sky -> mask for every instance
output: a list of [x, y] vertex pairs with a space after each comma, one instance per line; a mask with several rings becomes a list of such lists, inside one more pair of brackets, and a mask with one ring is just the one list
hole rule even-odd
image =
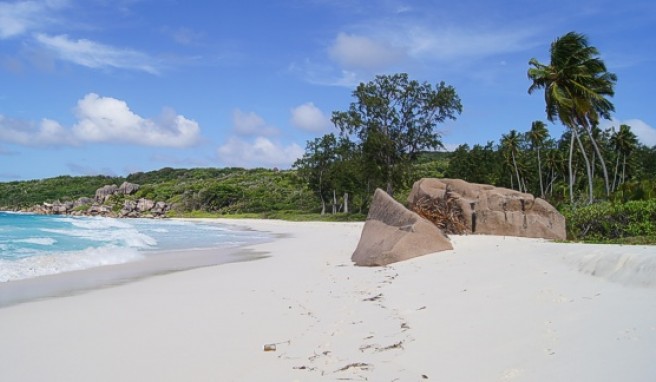
[[[447, 121], [437, 128], [447, 149], [495, 141], [511, 130], [528, 131], [533, 120], [546, 120], [543, 93], [528, 94], [527, 62], [533, 57], [547, 64], [552, 40], [571, 31], [585, 34], [618, 79], [615, 91], [613, 120], [602, 123], [602, 128], [628, 123], [644, 145], [656, 146], [656, 106], [652, 92], [656, 87], [656, 3], [652, 0], [554, 0], [450, 1], [434, 0], [297, 0], [220, 2], [191, 0], [0, 0], [0, 181], [29, 180], [65, 175], [103, 175], [120, 176], [167, 167], [247, 167], [288, 168], [303, 154], [307, 141], [338, 130], [330, 123], [331, 112], [348, 110], [355, 87], [382, 74], [407, 73], [411, 79], [454, 86], [462, 101], [463, 111], [456, 121]], [[564, 130], [559, 123], [548, 124], [551, 135], [558, 138]]]

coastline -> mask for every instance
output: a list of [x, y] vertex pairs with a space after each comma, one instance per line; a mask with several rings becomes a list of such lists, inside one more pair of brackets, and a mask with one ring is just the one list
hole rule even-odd
[[[656, 286], [632, 281], [637, 275], [644, 275], [654, 263], [638, 263], [634, 261], [654, 253], [652, 247], [592, 246], [553, 243], [542, 240], [487, 236], [452, 236], [455, 249], [379, 268], [354, 267], [349, 258], [359, 238], [363, 223], [326, 223], [212, 219], [218, 222], [270, 232], [278, 237], [275, 241], [248, 246], [242, 250], [267, 255], [258, 261], [230, 263], [149, 277], [125, 284], [0, 308], [0, 358], [7, 367], [0, 368], [0, 380], [136, 381], [149, 380], [239, 381], [372, 380], [461, 380], [526, 381], [579, 380], [612, 381], [650, 381], [656, 378], [653, 350], [656, 346]], [[275, 345], [276, 351], [263, 351], [263, 345]]]

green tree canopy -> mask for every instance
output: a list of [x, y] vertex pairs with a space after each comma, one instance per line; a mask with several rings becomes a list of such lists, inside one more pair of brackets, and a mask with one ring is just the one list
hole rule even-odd
[[406, 73], [390, 75], [381, 75], [367, 83], [361, 83], [352, 94], [355, 100], [345, 112], [333, 112], [332, 121], [342, 134], [353, 137], [355, 142], [361, 145], [364, 160], [373, 167], [369, 172], [371, 176], [376, 176], [374, 183], [384, 185], [391, 196], [395, 187], [403, 184], [407, 167], [422, 150], [435, 149], [443, 146], [436, 128], [437, 124], [449, 119], [455, 119], [462, 111], [461, 101], [453, 87], [441, 82], [434, 87], [427, 82], [421, 83], [409, 79]]

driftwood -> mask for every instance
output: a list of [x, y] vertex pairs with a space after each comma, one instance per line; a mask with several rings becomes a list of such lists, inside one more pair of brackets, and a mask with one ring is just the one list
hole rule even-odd
[[448, 187], [445, 190], [444, 198], [433, 199], [428, 196], [423, 196], [413, 205], [413, 211], [419, 215], [430, 221], [447, 234], [460, 234], [469, 233], [466, 222], [463, 210], [456, 202], [457, 197], [454, 197]]

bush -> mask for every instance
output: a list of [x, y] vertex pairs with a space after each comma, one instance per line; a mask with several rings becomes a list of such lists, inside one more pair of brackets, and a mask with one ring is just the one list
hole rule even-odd
[[568, 208], [562, 211], [567, 220], [568, 237], [575, 240], [606, 241], [634, 237], [656, 237], [656, 199], [644, 201], [631, 201], [624, 203], [617, 203], [605, 202], [577, 208]]

